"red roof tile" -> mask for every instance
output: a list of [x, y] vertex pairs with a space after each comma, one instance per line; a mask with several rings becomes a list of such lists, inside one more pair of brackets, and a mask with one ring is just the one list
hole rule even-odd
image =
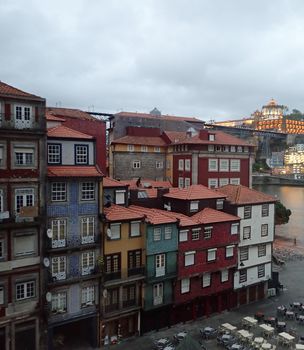
[[186, 136], [186, 132], [169, 131], [164, 131], [164, 134], [167, 135], [167, 136], [171, 143], [175, 143], [180, 141], [184, 139]]
[[158, 116], [152, 115], [148, 113], [128, 112], [125, 112], [123, 111], [115, 114], [116, 116], [125, 117], [130, 117], [147, 118], [167, 120], [178, 121], [197, 122], [204, 123], [202, 120], [195, 117], [184, 117], [180, 116], [164, 115]]
[[57, 121], [64, 122], [65, 120], [64, 118], [58, 117], [48, 112], [46, 112], [46, 120], [49, 121]]
[[85, 112], [78, 109], [67, 108], [49, 107], [47, 107], [46, 110], [47, 114], [50, 115], [54, 115], [58, 117], [66, 117], [79, 119], [90, 120], [94, 120], [98, 121], [99, 120], [93, 117], [88, 113]]
[[103, 180], [103, 186], [108, 188], [111, 187], [126, 187], [127, 185], [127, 184], [121, 181], [116, 180], [109, 177], [104, 177]]
[[140, 185], [138, 188], [137, 183], [138, 180], [121, 180], [121, 182], [127, 185], [129, 185], [129, 189], [138, 189], [157, 188], [171, 188], [172, 186], [172, 184], [168, 181], [158, 181], [147, 179], [140, 179]]
[[1, 81], [0, 82], [0, 95], [5, 95], [9, 97], [16, 97], [25, 98], [42, 101], [45, 101], [45, 99], [44, 99], [39, 96], [28, 93], [9, 85]]
[[51, 177], [102, 177], [103, 175], [101, 171], [95, 166], [48, 166], [47, 171], [48, 169], [48, 176]]
[[228, 200], [233, 204], [241, 205], [248, 204], [252, 204], [272, 202], [276, 202], [278, 200], [274, 197], [266, 194], [244, 186], [240, 185], [228, 185], [221, 187], [218, 191], [226, 195]]
[[86, 134], [70, 128], [66, 127], [62, 125], [60, 125], [53, 128], [48, 129], [47, 132], [47, 136], [49, 137], [64, 138], [83, 139], [93, 139], [93, 136], [89, 135]]
[[104, 210], [104, 214], [106, 215], [106, 219], [110, 221], [114, 221], [133, 220], [141, 220], [144, 218], [144, 214], [136, 212], [125, 207], [113, 204], [109, 208], [105, 207]]
[[162, 214], [175, 219], [179, 220], [179, 224], [181, 227], [192, 226], [197, 226], [199, 223], [197, 221], [193, 220], [193, 217], [189, 217], [183, 214], [175, 212], [164, 210], [159, 210]]
[[112, 144], [126, 144], [137, 145], [156, 146], [165, 146], [167, 145], [163, 138], [159, 136], [157, 137], [135, 136], [127, 135], [113, 141], [112, 140]]
[[173, 188], [169, 189], [169, 193], [164, 194], [164, 197], [185, 200], [194, 200], [215, 198], [225, 198], [225, 195], [221, 194], [220, 193], [205, 186], [201, 185], [191, 185], [190, 187], [181, 189], [177, 188]]
[[177, 220], [166, 215], [163, 214], [161, 210], [156, 209], [148, 208], [132, 205], [128, 207], [130, 208], [129, 209], [134, 211], [145, 215], [147, 221], [154, 225], [170, 223], [174, 223], [178, 221]]
[[202, 224], [207, 224], [221, 222], [226, 222], [239, 220], [241, 219], [237, 216], [236, 216], [220, 211], [210, 208], [206, 208], [192, 216], [192, 219]]

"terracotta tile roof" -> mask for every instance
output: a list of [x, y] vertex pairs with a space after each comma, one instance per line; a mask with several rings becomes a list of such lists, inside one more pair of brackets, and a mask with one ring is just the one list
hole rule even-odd
[[129, 189], [138, 189], [157, 188], [171, 188], [172, 186], [172, 184], [168, 181], [158, 181], [147, 179], [140, 179], [140, 185], [138, 188], [137, 183], [138, 180], [121, 180], [121, 182], [127, 185], [129, 185]]
[[171, 143], [175, 143], [180, 141], [186, 138], [186, 132], [169, 131], [164, 131], [164, 134], [167, 136]]
[[46, 112], [46, 120], [49, 121], [57, 121], [64, 122], [65, 120], [64, 118], [58, 117], [48, 112]]
[[85, 134], [76, 130], [60, 125], [58, 126], [54, 127], [47, 130], [47, 136], [49, 137], [64, 138], [83, 139], [93, 139], [93, 136]]
[[111, 144], [128, 144], [137, 145], [156, 146], [166, 146], [167, 144], [162, 137], [158, 136], [158, 137], [135, 136], [127, 135], [115, 140], [111, 142], [113, 143]]
[[164, 193], [164, 197], [184, 200], [195, 200], [217, 198], [225, 198], [226, 196], [214, 190], [208, 188], [208, 187], [201, 185], [191, 185], [190, 187], [181, 189], [177, 188], [171, 188], [169, 189], [169, 193], [165, 194]]
[[101, 171], [95, 166], [48, 166], [47, 171], [48, 169], [48, 176], [51, 177], [102, 177], [103, 175]]
[[116, 180], [109, 177], [104, 177], [103, 180], [103, 187], [108, 187], [106, 188], [113, 187], [126, 187], [127, 185], [127, 184], [121, 181]]
[[227, 196], [227, 200], [234, 204], [238, 205], [251, 204], [276, 202], [278, 200], [274, 197], [241, 185], [227, 185], [222, 187], [218, 190], [218, 191], [226, 195]]
[[141, 220], [144, 218], [144, 214], [136, 212], [125, 207], [113, 204], [112, 203], [111, 207], [105, 207], [104, 210], [104, 214], [106, 215], [106, 219], [109, 221], [114, 221], [133, 220]]
[[27, 98], [41, 101], [45, 101], [45, 99], [39, 96], [28, 93], [9, 85], [1, 81], [0, 82], [0, 95], [5, 95], [9, 97], [14, 97]]
[[192, 219], [198, 222], [198, 223], [205, 224], [221, 222], [226, 222], [239, 220], [241, 219], [237, 216], [236, 216], [220, 211], [210, 208], [206, 208], [192, 216]]
[[132, 205], [128, 207], [130, 208], [129, 209], [134, 211], [145, 215], [147, 221], [154, 225], [163, 224], [173, 223], [177, 222], [177, 220], [166, 215], [163, 214], [161, 210], [156, 209], [148, 208]]
[[129, 112], [121, 111], [123, 112], [116, 113], [115, 116], [124, 117], [131, 117], [159, 119], [165, 120], [180, 121], [193, 122], [197, 122], [204, 123], [202, 120], [195, 117], [185, 117], [179, 116], [165, 115], [157, 116], [147, 113]]
[[187, 136], [185, 132], [184, 134], [184, 138], [183, 139], [181, 134], [179, 137], [179, 141], [175, 142], [172, 143], [175, 144], [204, 144], [225, 145], [246, 146], [253, 146], [255, 145], [249, 143], [244, 140], [223, 132], [210, 129], [210, 131], [208, 128], [208, 132], [212, 134], [215, 134], [215, 141], [203, 140], [200, 138], [199, 134], [191, 137]]
[[179, 224], [181, 227], [192, 226], [197, 226], [199, 223], [191, 217], [189, 217], [183, 214], [175, 212], [164, 210], [159, 210], [162, 214], [172, 218], [179, 220]]
[[47, 107], [46, 110], [47, 114], [50, 115], [54, 115], [58, 117], [66, 117], [80, 119], [87, 120], [91, 120], [95, 121], [99, 120], [93, 117], [88, 113], [85, 112], [78, 109], [67, 108], [49, 107]]

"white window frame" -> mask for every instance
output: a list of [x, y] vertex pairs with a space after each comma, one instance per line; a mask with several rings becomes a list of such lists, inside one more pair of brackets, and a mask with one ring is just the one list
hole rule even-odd
[[[14, 166], [17, 167], [34, 167], [35, 165], [35, 147], [33, 146], [31, 147], [14, 147], [13, 151], [14, 155]], [[31, 162], [28, 162], [27, 155], [30, 154], [31, 156]], [[22, 161], [20, 163], [18, 160], [17, 153], [21, 155], [21, 158], [18, 159]]]
[[214, 152], [214, 145], [208, 145], [208, 151], [210, 152]]
[[95, 201], [96, 197], [96, 183], [93, 181], [87, 181], [81, 183], [81, 201]]
[[134, 145], [130, 144], [127, 146], [128, 151], [130, 152], [134, 152]]
[[5, 301], [5, 297], [4, 286], [0, 286], [0, 305], [4, 305]]
[[52, 312], [57, 313], [63, 313], [67, 311], [67, 293], [65, 292], [59, 292], [57, 293], [52, 293], [51, 308]]
[[211, 141], [215, 141], [215, 134], [210, 134], [209, 132], [208, 136], [208, 140]]
[[[17, 232], [14, 236], [14, 256], [17, 257], [24, 257], [34, 255], [36, 252], [36, 243], [37, 235], [33, 232], [29, 232], [26, 234], [17, 234]], [[17, 246], [17, 242], [15, 241], [21, 238], [26, 238], [31, 239], [31, 243], [32, 245], [31, 250], [27, 251], [23, 250], [22, 252], [16, 252]], [[23, 247], [24, 249], [24, 244]]]
[[156, 161], [155, 165], [156, 167], [156, 169], [163, 169], [163, 161]]
[[67, 261], [66, 256], [55, 256], [57, 257], [52, 257], [51, 261], [51, 265], [52, 277], [56, 278], [56, 280], [65, 280], [67, 277]]
[[89, 162], [89, 149], [88, 145], [75, 144], [75, 164], [79, 165], [88, 164]]
[[179, 171], [183, 171], [184, 169], [184, 159], [179, 159], [178, 162], [178, 169]]
[[140, 169], [141, 167], [141, 162], [138, 160], [133, 160], [132, 164], [132, 168], [135, 169]]
[[191, 230], [193, 231], [192, 232], [191, 236], [192, 240], [198, 240], [200, 239], [200, 235], [201, 229], [199, 228], [195, 228]]
[[223, 148], [223, 152], [229, 152], [230, 150], [230, 149], [229, 145], [224, 145]]
[[252, 215], [252, 206], [248, 205], [249, 206], [244, 206], [244, 213], [243, 218], [246, 219], [251, 219]]
[[213, 226], [206, 226], [208, 227], [204, 227], [204, 239], [211, 239], [212, 237], [212, 232]]
[[63, 219], [61, 218], [59, 219], [53, 219], [51, 220], [52, 240], [52, 248], [57, 248], [64, 247], [66, 246], [67, 228], [67, 219]]
[[249, 247], [247, 246], [243, 247], [240, 247], [239, 250], [239, 257], [240, 261], [247, 261], [249, 258]]
[[220, 159], [219, 162], [220, 162], [219, 171], [222, 172], [229, 172], [229, 159]]
[[125, 204], [126, 200], [125, 201], [126, 194], [126, 190], [116, 190], [115, 193], [115, 204], [120, 205], [121, 205]]
[[[29, 206], [27, 204], [31, 204], [30, 206], [34, 206], [35, 204], [35, 192], [34, 188], [16, 188], [15, 191], [15, 211], [17, 214], [20, 213], [20, 209], [23, 207]], [[20, 202], [19, 199], [22, 201], [22, 204], [19, 208], [18, 202]]]
[[240, 172], [240, 159], [231, 159], [230, 162], [230, 172]]
[[85, 286], [87, 287], [82, 287], [81, 292], [81, 305], [82, 307], [86, 307], [94, 304], [95, 302], [95, 286]]
[[232, 223], [231, 226], [231, 235], [238, 234], [239, 232], [239, 223]]
[[222, 210], [224, 207], [224, 199], [217, 199], [216, 202], [216, 210]]
[[0, 259], [4, 259], [5, 257], [5, 240], [6, 239], [2, 238], [0, 240]]
[[260, 257], [264, 257], [266, 256], [267, 248], [266, 244], [259, 244], [258, 247], [258, 255], [259, 259]]
[[265, 277], [265, 264], [261, 264], [263, 265], [258, 265], [257, 268], [257, 276], [258, 278], [262, 278]]
[[243, 240], [251, 239], [251, 226], [244, 226], [243, 229]]
[[242, 146], [237, 146], [237, 151], [238, 153], [242, 153], [243, 151], [243, 150]]
[[161, 231], [161, 227], [154, 227], [153, 232], [153, 241], [160, 241], [161, 239], [162, 232]]
[[148, 151], [148, 146], [144, 145], [141, 145], [141, 152], [147, 153]]
[[140, 237], [141, 235], [141, 222], [139, 221], [131, 221], [130, 226], [130, 237]]
[[208, 161], [208, 171], [211, 172], [217, 172], [218, 170], [218, 159], [216, 158], [209, 158]]
[[205, 273], [204, 273], [202, 277], [202, 286], [203, 288], [210, 287], [211, 285], [211, 273], [209, 272]]
[[153, 304], [154, 306], [158, 305], [163, 304], [164, 291], [164, 287], [163, 283], [158, 283], [153, 285]]
[[156, 153], [160, 153], [160, 147], [154, 147], [154, 152]]
[[184, 255], [184, 264], [185, 268], [186, 266], [190, 266], [194, 265], [195, 261], [195, 253], [197, 252], [193, 251], [188, 251], [190, 252], [185, 252]]
[[229, 258], [234, 257], [234, 247], [236, 246], [232, 245], [230, 246], [226, 246], [226, 250], [225, 254], [226, 258]]
[[19, 104], [16, 104], [14, 107], [14, 112], [15, 124], [16, 128], [27, 128], [32, 126], [33, 119], [33, 115], [32, 106]]
[[230, 184], [235, 185], [240, 185], [240, 178], [230, 178]]
[[66, 202], [67, 200], [67, 183], [65, 182], [51, 182], [51, 198], [52, 202]]
[[111, 223], [110, 226], [111, 234], [111, 238], [109, 239], [114, 240], [120, 240], [121, 238], [121, 223]]
[[184, 188], [188, 188], [192, 185], [191, 184], [190, 178], [185, 178], [184, 181]]
[[190, 278], [183, 278], [185, 279], [181, 279], [180, 284], [181, 282], [181, 294], [184, 294], [190, 292]]
[[199, 201], [190, 201], [190, 212], [197, 212], [199, 209]]
[[81, 230], [81, 243], [84, 244], [94, 243], [95, 229], [95, 217], [91, 216], [85, 216], [87, 217], [82, 217], [80, 218]]
[[216, 261], [217, 257], [217, 248], [211, 248], [213, 249], [208, 249], [207, 252], [207, 261], [209, 262]]
[[229, 270], [227, 269], [223, 270], [221, 272], [221, 282], [223, 283], [228, 281], [229, 279]]
[[[36, 282], [35, 280], [31, 280], [31, 281], [16, 283], [15, 288], [15, 293], [16, 291], [15, 297], [17, 302], [18, 301], [28, 299], [35, 298], [36, 294]], [[22, 297], [20, 294], [21, 292], [23, 295]], [[19, 292], [18, 290], [19, 288]]]
[[267, 237], [268, 235], [268, 224], [262, 224], [261, 227], [261, 237]]
[[214, 178], [209, 178], [208, 181], [208, 187], [212, 189], [213, 188], [218, 188], [218, 179]]
[[95, 265], [95, 251], [89, 251], [81, 254], [81, 274], [84, 275], [82, 276], [91, 274], [94, 269]]
[[183, 230], [179, 231], [179, 242], [184, 242], [188, 241], [188, 232], [190, 231], [186, 230]]
[[184, 188], [184, 178], [183, 177], [179, 177], [178, 180], [178, 188], [180, 188], [180, 189]]
[[230, 152], [235, 153], [236, 151], [236, 146], [230, 146]]
[[157, 277], [164, 276], [166, 273], [166, 255], [164, 254], [159, 254], [155, 255], [155, 277]]
[[47, 145], [48, 155], [48, 164], [61, 164], [62, 151], [61, 144], [52, 143], [48, 143]]
[[[6, 150], [6, 149], [4, 145], [5, 144], [0, 144], [0, 167], [3, 167], [4, 165], [5, 154], [4, 154]], [[0, 124], [1, 126], [1, 122], [0, 120]]]
[[243, 283], [247, 282], [247, 269], [241, 269], [243, 270], [239, 270], [239, 283]]
[[266, 204], [262, 204], [261, 209], [261, 216], [264, 217], [268, 217], [269, 215], [269, 205], [268, 203]]
[[0, 188], [0, 213], [3, 212], [4, 212], [4, 193], [3, 189]]
[[164, 239], [167, 240], [172, 239], [172, 231], [173, 231], [171, 226], [165, 226], [165, 228]]
[[189, 159], [185, 159], [185, 171], [190, 171], [191, 169], [191, 160]]

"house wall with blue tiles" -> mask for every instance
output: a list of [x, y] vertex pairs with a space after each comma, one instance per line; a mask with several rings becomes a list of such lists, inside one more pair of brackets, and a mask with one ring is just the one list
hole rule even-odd
[[[150, 255], [157, 254], [165, 252], [173, 251], [177, 251], [178, 249], [178, 233], [177, 224], [175, 223], [173, 224], [152, 225], [148, 225], [147, 228], [146, 251], [146, 255]], [[161, 228], [161, 239], [156, 241], [154, 239], [154, 228]], [[171, 239], [165, 239], [165, 229], [166, 227], [170, 227], [172, 228], [172, 232]]]

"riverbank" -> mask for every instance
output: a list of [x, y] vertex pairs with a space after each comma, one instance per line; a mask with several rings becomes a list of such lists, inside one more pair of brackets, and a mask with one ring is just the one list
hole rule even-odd
[[282, 185], [295, 186], [299, 186], [304, 187], [304, 180], [302, 179], [294, 179], [289, 177], [283, 176], [277, 176], [266, 174], [253, 174], [252, 177], [252, 184], [255, 185]]
[[285, 262], [289, 261], [300, 260], [304, 260], [304, 244], [300, 242], [293, 238], [285, 237], [287, 236], [276, 235], [275, 238], [273, 245], [273, 252], [276, 257]]

